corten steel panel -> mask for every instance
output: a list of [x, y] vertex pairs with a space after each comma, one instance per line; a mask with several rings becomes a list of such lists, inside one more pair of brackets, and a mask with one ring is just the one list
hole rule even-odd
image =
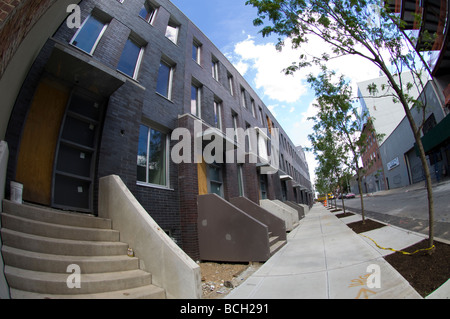
[[267, 225], [269, 231], [275, 236], [279, 236], [279, 240], [286, 240], [286, 229], [284, 220], [279, 218], [252, 201], [244, 197], [238, 197], [230, 199], [230, 203], [237, 207], [249, 215], [258, 220], [263, 224]]
[[215, 194], [198, 195], [198, 227], [200, 254], [200, 260], [230, 262], [266, 261], [270, 256], [268, 227], [236, 207], [222, 198]]

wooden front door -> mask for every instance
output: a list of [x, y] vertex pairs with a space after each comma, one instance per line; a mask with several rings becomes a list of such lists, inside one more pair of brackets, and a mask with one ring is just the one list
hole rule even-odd
[[16, 175], [16, 181], [23, 184], [23, 200], [48, 206], [87, 212], [93, 212], [92, 198], [98, 144], [102, 120], [102, 109], [103, 103], [101, 99], [77, 88], [71, 89], [53, 80], [43, 79], [36, 90], [25, 124], [19, 151]]
[[16, 177], [16, 181], [23, 184], [23, 200], [46, 205], [51, 205], [52, 176], [55, 153], [62, 120], [70, 94], [69, 89], [56, 82], [44, 78], [38, 86], [33, 99], [26, 121], [23, 132], [19, 150]]

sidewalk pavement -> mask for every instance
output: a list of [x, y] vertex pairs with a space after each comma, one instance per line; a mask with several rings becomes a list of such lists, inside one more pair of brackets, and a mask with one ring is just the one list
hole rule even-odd
[[[320, 204], [316, 204], [299, 224], [288, 236], [288, 243], [256, 272], [227, 296], [228, 299], [381, 299], [422, 298], [411, 286], [389, 263], [384, 260], [383, 256], [392, 252], [377, 248], [373, 242], [366, 238], [353, 232], [346, 224], [354, 221], [355, 216], [339, 219]], [[421, 241], [424, 237], [419, 234], [410, 232], [391, 226], [364, 233], [384, 246], [402, 249]], [[373, 264], [379, 267], [381, 278], [380, 288], [368, 288], [367, 279], [371, 274], [375, 275], [374, 270], [368, 269]], [[435, 296], [439, 298], [449, 297], [449, 280], [445, 285], [447, 290]]]

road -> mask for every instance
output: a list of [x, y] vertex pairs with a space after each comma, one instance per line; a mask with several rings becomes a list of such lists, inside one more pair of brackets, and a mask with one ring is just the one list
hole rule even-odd
[[[386, 223], [417, 232], [428, 235], [429, 227], [427, 192], [422, 183], [408, 187], [388, 191], [378, 192], [368, 196], [363, 196], [366, 216]], [[435, 214], [435, 237], [450, 241], [450, 181], [447, 181], [433, 186], [433, 191]], [[360, 198], [344, 200], [345, 207], [354, 212], [360, 213], [361, 209]], [[341, 200], [337, 200], [338, 206], [342, 206]]]

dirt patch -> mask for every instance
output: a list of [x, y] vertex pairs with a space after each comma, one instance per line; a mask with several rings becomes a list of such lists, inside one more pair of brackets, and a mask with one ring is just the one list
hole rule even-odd
[[199, 265], [201, 270], [202, 280], [202, 290], [204, 299], [215, 299], [222, 298], [225, 296], [238, 286], [259, 268], [263, 264], [257, 263], [226, 263], [202, 262]]
[[[435, 248], [432, 254], [429, 254], [428, 251], [422, 251], [412, 255], [407, 255], [397, 252], [387, 256], [385, 258], [411, 285], [422, 297], [425, 297], [438, 288], [450, 278], [450, 245], [434, 241]], [[428, 242], [428, 238], [418, 243], [402, 250], [411, 253], [420, 249], [425, 249], [429, 247]]]
[[358, 234], [364, 232], [365, 232], [376, 229], [386, 226], [386, 225], [367, 218], [366, 218], [364, 224], [362, 220], [360, 221], [347, 224], [347, 226], [351, 228], [354, 232]]
[[352, 213], [348, 213], [348, 212], [346, 213], [336, 214], [335, 216], [338, 218], [342, 218], [351, 216], [355, 215]]

